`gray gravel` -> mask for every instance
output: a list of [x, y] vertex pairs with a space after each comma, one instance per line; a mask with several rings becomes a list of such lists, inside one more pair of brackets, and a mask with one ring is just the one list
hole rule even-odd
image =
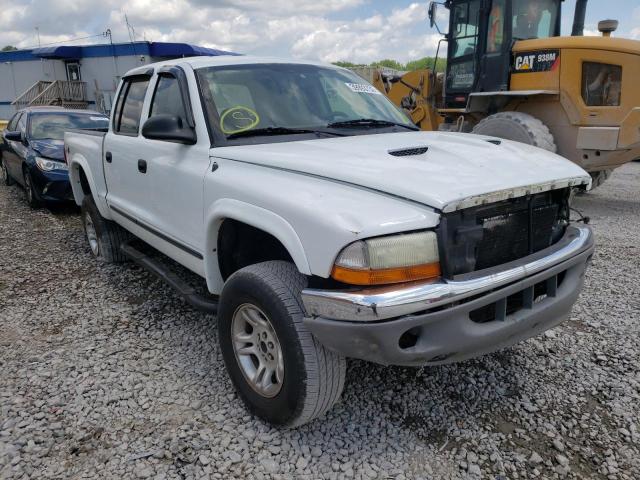
[[183, 478], [416, 478], [582, 478], [640, 479], [640, 281], [640, 163], [619, 169], [603, 188], [576, 200], [576, 206], [592, 218], [599, 245], [583, 294], [570, 320], [555, 330], [507, 350], [457, 365], [424, 369], [385, 368], [357, 361], [350, 362], [344, 400], [325, 417], [295, 431], [275, 429], [248, 414], [230, 386], [217, 345], [214, 319], [186, 307], [168, 288], [135, 266], [100, 265], [91, 258], [74, 210], [29, 211], [19, 187], [0, 187], [0, 478]]

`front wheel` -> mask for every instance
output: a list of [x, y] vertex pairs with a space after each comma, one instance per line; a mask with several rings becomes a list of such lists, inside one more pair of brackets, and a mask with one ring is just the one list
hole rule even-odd
[[34, 209], [38, 208], [42, 206], [42, 201], [39, 195], [33, 182], [33, 179], [29, 171], [25, 169], [24, 172], [24, 184], [26, 199], [29, 206]]
[[303, 323], [303, 310], [300, 295], [308, 280], [291, 263], [282, 261], [269, 261], [244, 268], [234, 273], [227, 281], [222, 292], [218, 317], [218, 330], [220, 346], [227, 370], [236, 389], [250, 411], [270, 423], [295, 427], [321, 416], [337, 402], [344, 386], [346, 362], [343, 357], [324, 348], [312, 335]]

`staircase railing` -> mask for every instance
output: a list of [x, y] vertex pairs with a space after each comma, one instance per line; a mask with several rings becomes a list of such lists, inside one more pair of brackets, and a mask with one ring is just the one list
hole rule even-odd
[[54, 82], [46, 81], [37, 81], [23, 93], [12, 102], [12, 105], [15, 105], [18, 110], [25, 107], [31, 105], [32, 101], [41, 94], [44, 90], [50, 86]]
[[19, 109], [28, 106], [36, 106], [55, 105], [64, 106], [68, 103], [75, 104], [87, 103], [86, 87], [86, 83], [79, 81], [65, 81], [57, 80], [52, 82], [40, 81], [35, 84], [12, 103]]

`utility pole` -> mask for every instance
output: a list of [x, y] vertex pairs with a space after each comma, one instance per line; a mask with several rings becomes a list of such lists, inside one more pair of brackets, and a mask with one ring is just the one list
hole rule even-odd
[[38, 46], [40, 49], [41, 45], [40, 36], [39, 32], [39, 28], [37, 25], [35, 28], [37, 36]]

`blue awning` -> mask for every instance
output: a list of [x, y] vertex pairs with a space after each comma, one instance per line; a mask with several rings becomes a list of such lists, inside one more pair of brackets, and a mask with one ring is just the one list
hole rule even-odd
[[43, 58], [54, 59], [78, 59], [82, 57], [82, 47], [78, 46], [51, 46], [49, 47], [44, 47], [33, 49], [32, 52], [33, 55]]
[[239, 54], [232, 52], [198, 46], [185, 43], [174, 43], [154, 42], [150, 44], [150, 55], [154, 57], [167, 57], [172, 58], [179, 57], [202, 56], [237, 55]]

